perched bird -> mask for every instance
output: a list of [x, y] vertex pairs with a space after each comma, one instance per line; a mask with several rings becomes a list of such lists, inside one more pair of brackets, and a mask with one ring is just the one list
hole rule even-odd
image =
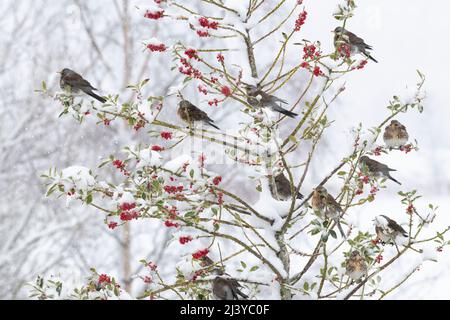
[[108, 100], [94, 93], [97, 89], [93, 87], [90, 83], [77, 73], [67, 68], [66, 68], [59, 72], [61, 75], [60, 82], [60, 86], [63, 90], [73, 94], [77, 94], [81, 91], [99, 101], [102, 103], [104, 103]]
[[[272, 183], [270, 183], [270, 190], [273, 197], [281, 201], [287, 201], [293, 198], [292, 197], [290, 182], [285, 176], [282, 172], [281, 173], [277, 175], [274, 179], [275, 189]], [[297, 194], [296, 198], [300, 200], [304, 198], [304, 196], [299, 192], [297, 192]]]
[[348, 260], [346, 262], [346, 275], [348, 275], [352, 280], [357, 281], [358, 281], [367, 274], [368, 269], [367, 264], [365, 260], [358, 251], [353, 251], [350, 256]]
[[406, 129], [406, 127], [396, 120], [392, 120], [391, 124], [386, 127], [385, 130], [383, 138], [385, 143], [390, 149], [395, 148], [399, 148], [407, 144], [409, 139], [409, 135]]
[[384, 215], [380, 215], [375, 218], [375, 229], [378, 239], [385, 243], [395, 243], [397, 236], [408, 237], [408, 233], [395, 221]]
[[365, 56], [378, 64], [378, 61], [371, 56], [367, 51], [372, 50], [371, 46], [366, 44], [362, 38], [360, 38], [353, 33], [341, 27], [337, 27], [334, 31], [332, 31], [335, 35], [334, 40], [334, 44], [337, 49], [342, 48], [343, 44], [349, 47], [349, 54], [352, 55], [359, 53], [363, 54]]
[[288, 104], [288, 102], [277, 97], [269, 94], [263, 91], [259, 88], [255, 86], [249, 85], [246, 88], [248, 99], [247, 97], [247, 102], [254, 107], [259, 107], [268, 108], [273, 111], [280, 113], [292, 118], [295, 118], [298, 114], [285, 109], [280, 105], [284, 104]]
[[397, 170], [389, 168], [388, 166], [370, 158], [366, 156], [364, 156], [360, 158], [360, 162], [359, 163], [361, 170], [368, 169], [369, 173], [376, 177], [386, 178], [391, 180], [395, 182], [400, 185], [402, 184], [391, 176], [390, 172], [397, 171]]
[[183, 99], [179, 104], [178, 114], [181, 119], [186, 122], [192, 125], [196, 122], [201, 122], [211, 126], [219, 130], [221, 129], [215, 125], [213, 120], [209, 118], [209, 116], [203, 111], [188, 101]]
[[244, 299], [248, 299], [248, 296], [239, 289], [242, 287], [235, 279], [227, 278], [229, 277], [224, 277], [224, 273], [222, 269], [217, 268], [212, 271], [217, 277], [213, 280], [212, 291], [215, 298], [219, 300], [239, 300], [239, 296]]
[[327, 189], [322, 186], [320, 186], [315, 189], [314, 190], [312, 198], [312, 207], [314, 211], [317, 215], [323, 219], [330, 219], [335, 221], [342, 236], [346, 237], [341, 225], [340, 222], [341, 215], [343, 211], [341, 207], [332, 196], [328, 193]]

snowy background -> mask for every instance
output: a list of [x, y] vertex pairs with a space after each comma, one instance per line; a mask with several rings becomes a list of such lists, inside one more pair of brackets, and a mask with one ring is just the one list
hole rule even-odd
[[[125, 145], [148, 140], [145, 135], [132, 133], [119, 121], [109, 128], [95, 125], [95, 118], [79, 126], [71, 118], [57, 119], [61, 110], [58, 104], [41, 98], [34, 92], [45, 79], [50, 90], [58, 90], [58, 71], [65, 67], [77, 70], [105, 93], [125, 92], [123, 88], [145, 78], [151, 78], [151, 94], [165, 95], [169, 87], [179, 83], [176, 74], [170, 72], [170, 55], [153, 55], [143, 50], [142, 41], [156, 36], [160, 39], [181, 39], [193, 47], [208, 47], [207, 41], [187, 33], [184, 24], [146, 22], [136, 7], [149, 1], [128, 1], [38, 0], [34, 2], [5, 0], [0, 3], [0, 11], [4, 18], [0, 23], [0, 94], [0, 188], [1, 192], [0, 211], [0, 299], [26, 298], [29, 287], [23, 286], [37, 275], [60, 275], [70, 283], [82, 284], [91, 267], [117, 277], [135, 294], [142, 292], [142, 281], [133, 277], [141, 271], [138, 260], [150, 258], [160, 264], [163, 274], [173, 271], [162, 267], [171, 263], [176, 253], [173, 247], [165, 245], [171, 240], [170, 231], [153, 221], [135, 223], [119, 232], [110, 232], [103, 223], [103, 216], [94, 210], [79, 206], [66, 207], [64, 200], [44, 199], [46, 188], [40, 176], [51, 167], [64, 168], [75, 164], [95, 168], [103, 158], [118, 153]], [[450, 224], [449, 206], [450, 178], [447, 163], [450, 158], [448, 95], [450, 91], [448, 56], [450, 45], [445, 36], [450, 30], [450, 21], [447, 16], [450, 5], [443, 1], [397, 0], [359, 0], [355, 16], [347, 26], [374, 47], [374, 56], [380, 63], [370, 63], [365, 69], [346, 77], [346, 91], [329, 113], [336, 123], [327, 133], [304, 187], [309, 192], [336, 164], [348, 151], [351, 144], [350, 130], [360, 122], [367, 128], [377, 125], [386, 115], [386, 106], [393, 95], [403, 93], [417, 82], [416, 68], [427, 76], [425, 113], [418, 115], [415, 111], [397, 118], [409, 128], [410, 135], [418, 140], [420, 151], [405, 156], [395, 153], [381, 158], [397, 169], [396, 178], [403, 182], [402, 189], [390, 184], [389, 191], [383, 190], [373, 205], [350, 213], [352, 221], [358, 221], [359, 227], [372, 231], [372, 218], [379, 214], [387, 214], [404, 223], [408, 219], [395, 191], [418, 189], [423, 198], [419, 203], [425, 209], [430, 202], [439, 206], [437, 225], [442, 228]], [[392, 298], [450, 299], [450, 251], [439, 253], [440, 263], [427, 262]], [[310, 16], [297, 39], [320, 40], [323, 51], [330, 52], [333, 45], [331, 31], [337, 25], [332, 16], [338, 1], [304, 1]], [[239, 166], [217, 164], [210, 166], [222, 174], [227, 187], [235, 190], [251, 203], [257, 200], [254, 181], [248, 179]], [[261, 70], [265, 69], [279, 46], [281, 35], [277, 33], [268, 41], [256, 48], [258, 65]], [[220, 127], [237, 128], [236, 124], [242, 116], [232, 104], [214, 112], [214, 118]], [[301, 73], [279, 95], [290, 101], [296, 97], [307, 76]], [[406, 275], [420, 258], [411, 255], [392, 267], [390, 272]], [[300, 55], [298, 47], [290, 47], [288, 53], [289, 64], [297, 63]], [[277, 16], [255, 30], [255, 34], [264, 34], [276, 21]], [[174, 98], [172, 108], [166, 108], [163, 117], [172, 121], [176, 107]], [[205, 107], [205, 101], [193, 91], [188, 95], [191, 100]], [[267, 1], [267, 10], [277, 1]], [[238, 58], [241, 51], [228, 58]]]

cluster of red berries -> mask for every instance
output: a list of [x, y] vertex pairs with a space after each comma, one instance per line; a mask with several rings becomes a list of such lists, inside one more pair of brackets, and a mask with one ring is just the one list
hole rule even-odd
[[400, 150], [406, 153], [406, 154], [410, 153], [413, 149], [411, 144], [407, 144], [409, 145], [402, 146], [401, 145]]
[[220, 102], [218, 99], [214, 99], [208, 102], [209, 107], [210, 106], [215, 106], [217, 107]]
[[316, 77], [324, 75], [322, 71], [319, 66], [315, 66], [313, 70], [314, 77], [315, 75]]
[[217, 186], [222, 182], [222, 177], [220, 176], [218, 176], [213, 179], [213, 183], [216, 187]]
[[163, 147], [155, 145], [156, 146], [152, 146], [151, 149], [153, 151], [160, 152], [165, 150]]
[[120, 216], [120, 220], [123, 221], [131, 221], [140, 217], [140, 214], [136, 211], [132, 211], [130, 212], [122, 212]]
[[202, 259], [202, 258], [207, 256], [209, 253], [209, 249], [205, 249], [203, 250], [197, 251], [196, 253], [192, 254], [193, 259], [198, 260]]
[[184, 191], [184, 187], [182, 186], [165, 186], [164, 189], [166, 193], [171, 194], [175, 194], [180, 193]]
[[206, 87], [203, 85], [199, 85], [198, 87], [198, 91], [203, 94], [206, 95], [208, 95], [208, 91]]
[[194, 59], [198, 61], [200, 60], [200, 59], [196, 50], [191, 48], [189, 49], [188, 49], [183, 53], [190, 59]]
[[191, 236], [183, 236], [185, 237], [180, 237], [179, 241], [180, 243], [180, 244], [184, 245], [194, 240], [193, 239]]
[[161, 137], [166, 140], [171, 140], [173, 137], [173, 133], [171, 132], [161, 132]]
[[136, 208], [136, 204], [134, 203], [124, 203], [120, 205], [119, 208], [121, 210], [120, 219], [122, 221], [130, 221], [134, 219], [138, 219], [140, 217], [140, 213], [139, 212], [134, 210]]
[[119, 169], [121, 173], [122, 173], [126, 176], [128, 176], [131, 174], [125, 169], [125, 165], [122, 161], [117, 159], [118, 160], [113, 161], [113, 165], [118, 169]]
[[166, 48], [165, 44], [161, 44], [157, 45], [153, 44], [148, 44], [147, 47], [150, 51], [155, 52], [164, 52], [167, 50], [167, 46]]
[[200, 37], [209, 37], [210, 35], [208, 31], [197, 30], [197, 35]]
[[116, 222], [111, 222], [108, 224], [108, 228], [112, 230], [116, 229], [118, 227], [118, 223]]
[[376, 263], [380, 264], [382, 262], [383, 258], [383, 257], [381, 254], [379, 255], [375, 258]]
[[168, 219], [165, 223], [165, 226], [168, 228], [178, 228], [180, 225], [177, 223], [175, 223], [169, 220]]
[[218, 22], [215, 21], [211, 22], [206, 18], [205, 17], [201, 17], [200, 19], [199, 17], [199, 24], [204, 28], [212, 29], [217, 30], [219, 25]]
[[221, 93], [226, 97], [228, 97], [232, 95], [232, 93], [231, 89], [227, 86], [223, 86], [221, 89]]
[[341, 57], [344, 57], [349, 58], [351, 54], [351, 50], [350, 45], [343, 43], [345, 44], [340, 45], [337, 50]]
[[147, 10], [144, 16], [144, 17], [149, 19], [156, 20], [160, 19], [164, 17], [164, 10], [154, 11]]
[[407, 207], [406, 212], [411, 215], [414, 213], [415, 209], [414, 205], [412, 204], [411, 204]]
[[101, 285], [105, 283], [110, 284], [111, 282], [111, 278], [105, 274], [101, 274], [98, 279], [99, 286], [100, 285]]
[[180, 61], [182, 65], [182, 66], [179, 67], [179, 72], [190, 77], [198, 79], [203, 79], [203, 74], [198, 70], [193, 67], [185, 58], [181, 58]]
[[303, 60], [307, 60], [309, 59], [314, 60], [315, 58], [319, 58], [321, 54], [319, 50], [318, 52], [317, 49], [315, 45], [313, 44], [309, 45], [306, 45], [303, 50], [304, 52]]
[[306, 11], [302, 11], [304, 12], [301, 12], [298, 18], [295, 23], [295, 31], [300, 31], [301, 27], [305, 24], [307, 17], [308, 13]]

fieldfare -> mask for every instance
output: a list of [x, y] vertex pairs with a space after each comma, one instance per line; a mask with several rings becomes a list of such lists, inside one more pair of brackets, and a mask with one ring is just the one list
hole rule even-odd
[[343, 212], [341, 207], [332, 196], [328, 193], [327, 189], [322, 186], [320, 186], [315, 189], [314, 190], [312, 198], [312, 207], [314, 211], [320, 218], [325, 219], [330, 219], [335, 221], [342, 236], [346, 237], [344, 232], [340, 223], [340, 219]]
[[234, 279], [228, 278], [229, 277], [224, 277], [224, 273], [222, 269], [218, 268], [213, 270], [213, 274], [218, 276], [213, 280], [212, 291], [215, 298], [219, 300], [239, 300], [239, 296], [244, 299], [248, 299], [248, 296], [241, 291], [242, 286]]
[[386, 178], [391, 180], [395, 182], [400, 185], [402, 184], [391, 176], [390, 172], [397, 171], [397, 170], [389, 168], [388, 166], [370, 158], [366, 156], [364, 156], [360, 158], [359, 165], [361, 170], [367, 169], [369, 173], [375, 177], [380, 178]]
[[[274, 183], [276, 188], [274, 188], [272, 183], [270, 183], [270, 190], [273, 197], [273, 198], [277, 199], [281, 201], [287, 201], [293, 198], [292, 197], [290, 182], [285, 176], [282, 172], [275, 177], [274, 178]], [[297, 194], [296, 198], [300, 200], [304, 198], [304, 196], [299, 192], [297, 192]]]
[[378, 64], [378, 61], [371, 56], [367, 51], [372, 50], [371, 46], [366, 44], [362, 38], [360, 38], [353, 33], [341, 27], [337, 27], [333, 32], [335, 34], [334, 41], [335, 48], [338, 50], [344, 50], [347, 45], [349, 52], [347, 53], [351, 56], [355, 54], [360, 53]]
[[380, 215], [375, 218], [375, 230], [378, 238], [381, 242], [385, 244], [387, 243], [391, 243], [395, 244], [395, 239], [399, 236], [408, 237], [408, 233], [395, 221], [384, 215]]
[[407, 144], [409, 139], [409, 135], [406, 129], [406, 127], [396, 120], [392, 120], [391, 124], [386, 127], [383, 138], [386, 145], [391, 149], [396, 148], [400, 148], [406, 145]]
[[281, 105], [284, 104], [288, 104], [288, 102], [277, 97], [269, 94], [263, 91], [259, 88], [255, 86], [249, 85], [246, 87], [247, 97], [248, 95], [247, 101], [251, 106], [255, 107], [259, 107], [268, 108], [273, 111], [280, 113], [292, 118], [294, 118], [299, 115], [283, 108]]
[[357, 281], [358, 281], [367, 274], [368, 269], [367, 264], [365, 260], [358, 251], [353, 251], [350, 256], [346, 262], [346, 275], [348, 275], [352, 280]]
[[221, 129], [214, 125], [214, 121], [203, 111], [188, 101], [183, 99], [179, 104], [178, 114], [181, 119], [186, 122], [190, 125], [192, 125], [196, 122], [201, 122], [205, 124], [209, 125], [219, 130]]
[[77, 73], [69, 69], [66, 68], [59, 72], [61, 74], [60, 83], [60, 87], [65, 91], [72, 94], [77, 94], [81, 91], [99, 101], [102, 103], [104, 103], [108, 100], [94, 93], [97, 89], [93, 87], [90, 83]]

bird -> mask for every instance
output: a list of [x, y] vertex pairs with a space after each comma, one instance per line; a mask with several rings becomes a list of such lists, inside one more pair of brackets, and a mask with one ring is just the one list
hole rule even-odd
[[408, 233], [395, 221], [384, 215], [380, 215], [375, 218], [375, 229], [378, 239], [383, 243], [395, 243], [397, 236], [408, 237]]
[[[291, 199], [292, 197], [290, 181], [286, 178], [284, 174], [281, 171], [281, 173], [274, 177], [274, 183], [270, 183], [270, 190], [273, 197], [281, 201], [287, 201]], [[297, 199], [301, 200], [305, 197], [299, 192], [297, 192], [296, 200]]]
[[355, 54], [360, 53], [378, 64], [378, 61], [370, 55], [372, 54], [366, 51], [374, 49], [370, 45], [366, 44], [364, 40], [353, 33], [341, 27], [337, 27], [334, 31], [332, 31], [335, 35], [334, 40], [334, 44], [336, 49], [342, 48], [343, 44], [349, 46], [350, 56]]
[[93, 92], [98, 90], [92, 86], [92, 85], [79, 74], [72, 70], [67, 68], [66, 68], [59, 72], [61, 76], [60, 81], [60, 85], [61, 89], [72, 94], [77, 94], [81, 91], [99, 101], [104, 104], [107, 100], [103, 97], [102, 97]]
[[397, 170], [390, 168], [386, 165], [381, 163], [366, 156], [362, 156], [360, 159], [359, 164], [361, 170], [368, 170], [370, 174], [371, 174], [376, 177], [380, 177], [389, 179], [397, 183], [397, 184], [402, 185], [401, 183], [391, 176], [390, 172], [397, 171]]
[[201, 122], [205, 124], [209, 125], [219, 130], [221, 129], [215, 125], [213, 120], [204, 112], [190, 102], [186, 100], [182, 100], [179, 104], [178, 114], [181, 119], [186, 122], [190, 125], [192, 125], [196, 122]]
[[336, 201], [328, 192], [326, 188], [322, 186], [318, 186], [320, 187], [315, 188], [313, 192], [312, 201], [312, 207], [314, 211], [320, 218], [325, 219], [330, 219], [335, 221], [342, 236], [345, 238], [346, 236], [344, 232], [340, 223], [340, 219], [343, 212], [342, 208]]
[[284, 104], [288, 104], [288, 102], [277, 97], [269, 94], [263, 91], [259, 88], [251, 85], [246, 86], [247, 97], [248, 95], [247, 101], [251, 106], [255, 107], [259, 107], [268, 108], [273, 111], [283, 114], [289, 117], [294, 118], [298, 116], [298, 114], [285, 109], [280, 105]]
[[396, 120], [392, 120], [391, 124], [386, 127], [385, 129], [384, 136], [383, 136], [385, 144], [391, 149], [396, 148], [400, 148], [404, 146], [408, 143], [409, 137], [409, 135], [406, 129], [406, 127]]
[[350, 256], [346, 262], [346, 275], [348, 275], [352, 280], [357, 281], [358, 281], [367, 274], [368, 269], [367, 264], [365, 260], [358, 251], [353, 251]]
[[240, 300], [239, 296], [244, 299], [250, 298], [240, 290], [241, 286], [236, 279], [228, 278], [229, 277], [224, 277], [224, 273], [223, 269], [219, 268], [215, 268], [212, 273], [216, 275], [216, 277], [213, 281], [212, 287], [212, 291], [215, 298], [219, 300]]

